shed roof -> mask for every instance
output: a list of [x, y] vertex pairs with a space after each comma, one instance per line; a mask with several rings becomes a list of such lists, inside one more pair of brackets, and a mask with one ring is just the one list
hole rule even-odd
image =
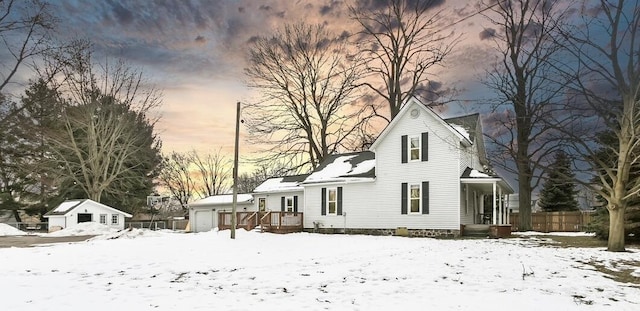
[[88, 199], [78, 199], [74, 200], [68, 200], [63, 202], [59, 205], [50, 211], [46, 213], [43, 217], [56, 216], [60, 216], [65, 215], [69, 213], [75, 209], [85, 204], [94, 204], [115, 212], [122, 214], [126, 217], [132, 217], [132, 215], [117, 209], [95, 201]]

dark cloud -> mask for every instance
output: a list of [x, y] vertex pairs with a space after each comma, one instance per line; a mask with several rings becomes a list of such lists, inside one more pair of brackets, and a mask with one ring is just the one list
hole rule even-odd
[[120, 4], [118, 3], [114, 3], [113, 9], [113, 13], [115, 16], [117, 21], [122, 24], [127, 25], [131, 24], [133, 22], [134, 18], [134, 14], [129, 10], [125, 8]]
[[320, 9], [320, 14], [324, 16], [325, 15], [329, 14], [333, 9], [331, 6], [327, 5], [323, 5]]
[[479, 38], [482, 40], [490, 39], [496, 36], [496, 30], [492, 28], [484, 28], [479, 34]]
[[[388, 7], [389, 3], [389, 0], [357, 0], [355, 5], [357, 9], [364, 10], [372, 10], [374, 11], [383, 9]], [[446, 0], [406, 0], [405, 2], [409, 8], [417, 8], [415, 7], [431, 9], [435, 8], [440, 6], [446, 2]]]

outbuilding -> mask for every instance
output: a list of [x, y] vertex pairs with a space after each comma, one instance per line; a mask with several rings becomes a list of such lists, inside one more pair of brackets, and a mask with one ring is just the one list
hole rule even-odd
[[[194, 232], [206, 232], [218, 227], [218, 216], [220, 212], [231, 212], [233, 204], [233, 195], [229, 194], [219, 195], [211, 196], [189, 204], [189, 215], [191, 231]], [[237, 212], [241, 212], [256, 211], [257, 209], [253, 202], [253, 196], [250, 194], [238, 194], [236, 208]]]
[[48, 219], [48, 224], [49, 232], [55, 231], [70, 227], [82, 222], [97, 222], [118, 229], [124, 229], [125, 217], [132, 217], [132, 215], [101, 203], [88, 199], [81, 200], [68, 200], [62, 203], [52, 210], [46, 213], [43, 217]]

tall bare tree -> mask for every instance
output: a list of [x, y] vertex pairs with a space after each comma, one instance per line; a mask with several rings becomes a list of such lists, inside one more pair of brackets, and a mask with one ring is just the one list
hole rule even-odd
[[54, 27], [56, 21], [50, 11], [48, 2], [37, 0], [20, 1], [12, 0], [4, 0], [0, 2], [0, 45], [7, 58], [0, 63], [0, 93], [4, 92], [6, 86], [9, 85], [21, 66], [25, 65], [28, 60], [34, 56], [41, 54], [51, 49], [51, 33]]
[[298, 169], [314, 167], [328, 155], [351, 146], [353, 135], [368, 118], [363, 112], [363, 108], [354, 104], [355, 83], [360, 74], [353, 56], [347, 55], [347, 36], [338, 36], [327, 31], [323, 25], [313, 26], [305, 24], [290, 24], [277, 31], [273, 36], [256, 38], [249, 50], [249, 64], [245, 71], [248, 78], [248, 85], [261, 93], [261, 100], [245, 104], [245, 109], [248, 113], [247, 123], [253, 141], [268, 145], [268, 159], [279, 161], [286, 160], [288, 166]]
[[[372, 91], [383, 98], [389, 111], [388, 115], [381, 114], [376, 108], [376, 114], [389, 122], [397, 115], [401, 107], [410, 97], [418, 95], [427, 100], [433, 100], [440, 96], [434, 82], [434, 69], [442, 64], [457, 42], [457, 37], [452, 33], [444, 33], [444, 21], [442, 11], [438, 7], [442, 1], [431, 1], [391, 0], [389, 1], [357, 1], [356, 5], [349, 8], [352, 17], [361, 27], [360, 36], [357, 36], [359, 49], [364, 55], [367, 73], [377, 80], [362, 83]], [[376, 104], [371, 107], [377, 108]]]
[[493, 164], [517, 176], [519, 200], [519, 216], [520, 230], [531, 230], [531, 192], [539, 183], [544, 163], [555, 150], [558, 136], [555, 129], [557, 125], [565, 123], [569, 120], [563, 112], [565, 107], [560, 104], [566, 83], [561, 70], [562, 63], [559, 59], [563, 48], [556, 39], [562, 29], [566, 11], [555, 7], [553, 1], [531, 0], [517, 0], [492, 2], [484, 5], [489, 9], [484, 13], [492, 26], [484, 30], [482, 35], [493, 41], [496, 51], [497, 61], [489, 71], [485, 84], [495, 91], [497, 98], [492, 107], [494, 113], [491, 120], [494, 131], [487, 136], [494, 145], [492, 157]]
[[131, 187], [138, 187], [139, 180], [130, 174], [140, 169], [144, 169], [143, 176], [148, 178], [153, 172], [158, 159], [150, 159], [151, 164], [142, 161], [153, 150], [159, 150], [160, 142], [153, 132], [153, 126], [157, 120], [152, 111], [161, 103], [158, 90], [143, 87], [142, 73], [130, 68], [123, 62], [96, 64], [92, 62], [90, 50], [77, 54], [77, 58], [64, 70], [62, 78], [52, 82], [63, 81], [56, 86], [70, 107], [65, 110], [61, 118], [63, 123], [62, 131], [54, 131], [46, 139], [54, 148], [59, 172], [72, 179], [88, 198], [100, 201], [104, 193], [125, 196], [125, 191]]
[[160, 174], [159, 175], [160, 185], [168, 189], [172, 196], [179, 202], [182, 207], [186, 209], [190, 201], [194, 196], [196, 192], [196, 184], [191, 169], [192, 162], [190, 156], [176, 152], [172, 152], [171, 154], [163, 157]]
[[200, 154], [194, 150], [190, 154], [191, 161], [197, 170], [195, 179], [200, 181], [195, 183], [198, 188], [197, 190], [201, 197], [206, 197], [226, 193], [230, 188], [230, 171], [232, 167], [231, 161], [222, 154], [220, 148], [216, 152], [203, 155]]
[[[593, 171], [600, 182], [592, 189], [604, 198], [610, 217], [608, 251], [625, 251], [625, 214], [631, 204], [637, 204], [637, 197], [640, 193], [640, 179], [631, 178], [633, 170], [640, 162], [640, 155], [637, 151], [640, 147], [640, 1], [601, 0], [599, 1], [584, 1], [579, 11], [582, 21], [567, 38], [567, 43], [571, 44], [570, 49], [579, 62], [578, 70], [575, 76], [575, 89], [580, 96], [581, 103], [591, 109], [591, 121], [580, 124], [592, 133], [606, 132], [613, 133], [615, 144], [602, 143], [597, 135], [576, 137], [574, 146], [592, 163]], [[597, 156], [602, 153], [602, 147], [615, 157], [615, 161], [608, 161], [607, 157]], [[597, 117], [597, 122], [592, 121]]]

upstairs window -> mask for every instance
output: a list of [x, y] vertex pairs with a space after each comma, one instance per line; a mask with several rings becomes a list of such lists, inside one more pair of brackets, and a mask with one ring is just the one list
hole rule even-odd
[[410, 161], [419, 161], [420, 159], [420, 150], [421, 152], [420, 145], [420, 137], [418, 136], [411, 136], [410, 139]]
[[401, 162], [404, 163], [416, 161], [428, 161], [428, 133], [424, 132], [419, 135], [415, 135], [411, 136], [405, 135], [401, 136]]

